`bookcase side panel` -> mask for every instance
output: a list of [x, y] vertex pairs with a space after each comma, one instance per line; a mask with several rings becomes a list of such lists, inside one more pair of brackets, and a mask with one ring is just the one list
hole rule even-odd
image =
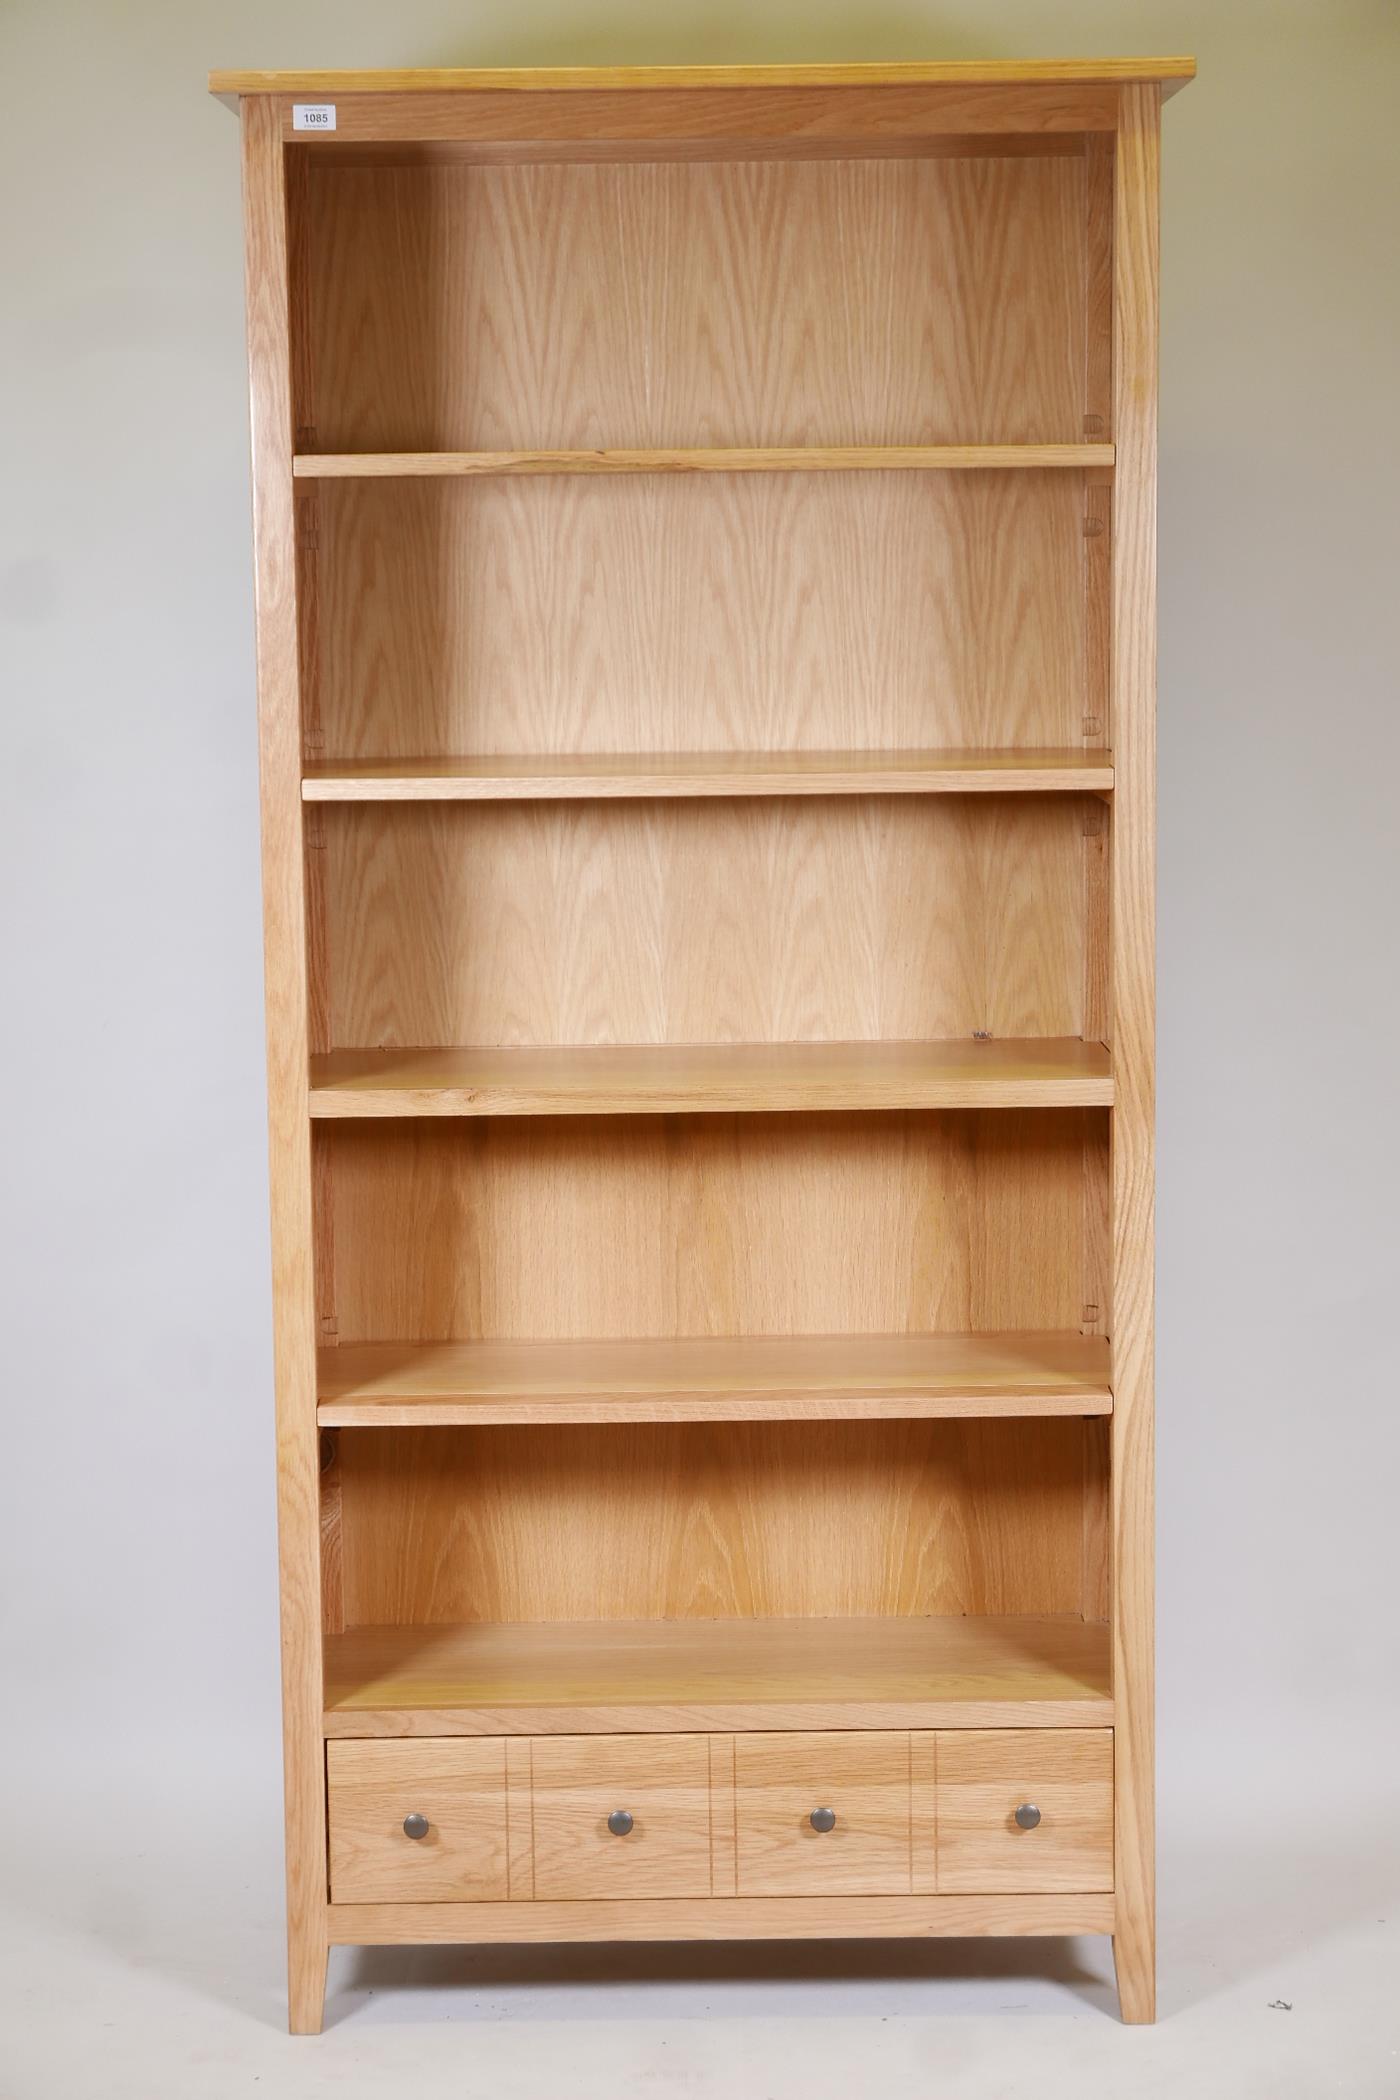
[[308, 1096], [308, 1009], [296, 533], [294, 512], [286, 163], [276, 108], [256, 96], [242, 104], [248, 335], [252, 440], [256, 639], [262, 826], [279, 1559], [281, 1610], [290, 2022], [294, 2031], [315, 2031], [320, 2024], [327, 1955], [325, 1789], [321, 1728], [322, 1687], [320, 1526], [315, 1411], [315, 1301]]
[[1112, 1327], [1115, 1403], [1112, 1425], [1111, 1600], [1115, 1703], [1116, 1961], [1124, 2019], [1150, 2021], [1154, 2008], [1153, 1670], [1154, 1022], [1157, 362], [1160, 87], [1137, 84], [1122, 90], [1115, 167], [1114, 254], [1114, 434], [1116, 445], [1112, 603], [1112, 717], [1117, 772], [1112, 830], [1112, 1018], [1116, 1095], [1112, 1121]]

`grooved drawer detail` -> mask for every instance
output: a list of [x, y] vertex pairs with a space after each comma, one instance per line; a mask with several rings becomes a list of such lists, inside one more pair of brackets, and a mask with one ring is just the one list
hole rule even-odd
[[417, 1902], [1107, 1892], [1113, 1888], [1113, 1740], [1111, 1730], [848, 1731], [332, 1741], [327, 1747], [331, 1895], [334, 1902]]

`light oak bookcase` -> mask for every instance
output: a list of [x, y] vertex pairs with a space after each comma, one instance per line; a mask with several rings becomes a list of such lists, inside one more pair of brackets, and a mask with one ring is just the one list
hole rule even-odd
[[243, 125], [261, 745], [292, 2028], [320, 2026], [328, 1946], [338, 1943], [1111, 1933], [1125, 2019], [1152, 2018], [1152, 1263], [1155, 422], [1159, 112], [1189, 59], [1090, 63], [212, 76]]

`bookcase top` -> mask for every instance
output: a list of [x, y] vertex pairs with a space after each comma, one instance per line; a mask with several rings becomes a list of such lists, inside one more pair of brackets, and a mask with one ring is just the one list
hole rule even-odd
[[1156, 81], [1168, 95], [1195, 77], [1195, 60], [1188, 56], [1143, 56], [1098, 59], [994, 60], [840, 65], [741, 65], [319, 71], [213, 70], [209, 77], [210, 92], [233, 105], [241, 95], [325, 95], [483, 92], [666, 90], [718, 88], [864, 88], [930, 86], [1102, 86]]

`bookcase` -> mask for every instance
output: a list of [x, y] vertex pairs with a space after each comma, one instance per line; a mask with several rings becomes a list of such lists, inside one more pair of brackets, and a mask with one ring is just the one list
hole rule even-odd
[[1152, 1269], [1155, 398], [1159, 112], [1191, 61], [211, 76], [242, 116], [265, 908], [291, 2027], [318, 2028], [331, 1944], [1110, 1933], [1125, 2019], [1152, 2018]]

